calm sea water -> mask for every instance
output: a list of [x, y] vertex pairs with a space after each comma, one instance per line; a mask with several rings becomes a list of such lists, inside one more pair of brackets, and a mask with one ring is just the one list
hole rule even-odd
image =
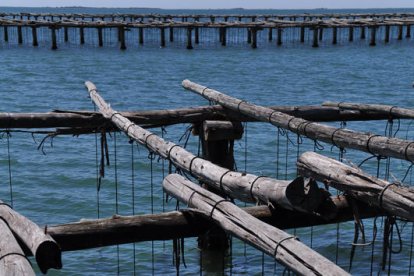
[[[92, 45], [60, 47], [59, 51], [51, 51], [47, 43], [36, 49], [26, 44], [22, 46], [2, 44], [0, 48], [0, 112], [46, 112], [54, 109], [89, 110], [94, 109], [83, 84], [86, 80], [93, 81], [105, 99], [117, 110], [167, 109], [209, 104], [203, 99], [181, 88], [181, 81], [187, 78], [237, 97], [264, 105], [297, 105], [320, 104], [324, 101], [350, 101], [411, 107], [414, 103], [412, 83], [414, 79], [413, 40], [406, 40], [368, 48], [365, 43], [330, 45], [315, 49], [305, 45], [292, 44], [277, 48], [264, 44], [254, 51], [247, 44], [222, 48], [212, 43], [187, 52], [180, 44], [160, 49], [155, 43], [131, 47], [126, 51], [119, 51], [117, 45], [101, 48]], [[13, 132], [9, 140], [14, 208], [40, 225], [47, 225], [97, 218], [96, 164], [95, 136], [66, 137], [60, 136], [45, 142], [45, 156], [37, 147], [44, 136]], [[131, 146], [125, 136], [118, 135], [109, 139], [112, 163], [103, 182], [99, 195], [99, 217], [108, 217], [117, 212], [122, 215], [155, 213], [175, 209], [175, 200], [164, 204], [161, 183], [167, 165], [157, 158], [151, 161], [145, 148], [133, 146], [135, 158], [131, 157]], [[172, 241], [136, 244], [134, 263], [132, 245], [119, 246], [119, 261], [116, 247], [63, 253], [64, 268], [60, 271], [51, 271], [49, 275], [111, 275], [115, 274], [132, 275], [135, 267], [137, 274], [176, 274], [172, 261]], [[294, 163], [298, 153], [314, 149], [314, 142], [304, 139], [298, 148], [295, 135], [290, 134], [291, 144], [283, 135], [277, 144], [277, 129], [264, 123], [247, 124], [247, 138], [236, 142], [236, 154], [238, 169], [261, 175], [277, 176], [282, 179], [295, 177]], [[353, 233], [353, 222], [336, 225], [293, 230], [302, 241], [334, 262], [338, 251], [338, 264], [347, 270]], [[225, 260], [225, 274], [243, 275], [266, 274], [282, 274], [284, 269], [253, 248], [233, 239], [232, 257]], [[403, 243], [402, 253], [393, 255], [391, 274], [405, 275], [410, 272], [411, 237], [412, 225], [400, 223]], [[0, 199], [10, 203], [7, 143], [7, 136], [0, 138]], [[1, 8], [0, 11], [67, 12], [113, 12], [202, 13], [206, 11], [184, 11], [105, 9], [49, 9]], [[200, 256], [195, 239], [187, 239], [185, 249], [186, 267], [181, 266], [181, 273], [187, 275], [200, 274]], [[371, 247], [358, 248], [351, 273], [362, 275], [370, 274]], [[383, 134], [387, 122], [371, 123], [349, 123], [347, 127]], [[159, 128], [153, 131], [177, 143], [188, 126], [167, 127], [165, 134]], [[409, 165], [406, 161], [391, 160], [391, 176], [401, 180]], [[402, 121], [396, 136], [413, 140], [414, 132], [411, 122]], [[381, 237], [378, 237], [375, 248], [373, 270], [376, 275], [379, 270], [381, 257]], [[217, 260], [203, 259], [204, 275], [221, 274], [214, 271]], [[370, 155], [349, 151], [344, 155], [350, 162], [357, 164]], [[208, 11], [208, 13], [297, 13], [303, 11]], [[322, 153], [337, 158], [338, 150], [326, 144]], [[372, 160], [364, 164], [364, 169], [376, 174], [377, 162]], [[366, 239], [372, 240], [372, 220], [366, 220]], [[198, 144], [197, 137], [190, 137], [188, 148], [196, 153]], [[135, 183], [131, 179], [131, 162], [135, 165]], [[413, 12], [413, 10], [379, 10], [378, 12]], [[380, 166], [380, 177], [384, 176], [384, 162]], [[132, 206], [132, 190], [134, 186], [135, 206]], [[115, 183], [115, 156], [118, 182]], [[405, 182], [411, 184], [411, 172]], [[317, 10], [304, 12], [324, 12]]]

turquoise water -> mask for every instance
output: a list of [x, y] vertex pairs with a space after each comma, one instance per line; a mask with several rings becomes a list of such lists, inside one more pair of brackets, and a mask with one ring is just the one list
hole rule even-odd
[[[384, 104], [411, 107], [414, 103], [412, 83], [414, 79], [413, 40], [406, 40], [371, 48], [362, 43], [333, 46], [327, 45], [316, 50], [303, 44], [277, 48], [266, 46], [253, 51], [247, 46], [219, 47], [210, 44], [190, 51], [172, 45], [162, 49], [151, 43], [119, 51], [117, 46], [98, 48], [93, 45], [62, 47], [57, 51], [51, 51], [47, 45], [36, 49], [28, 45], [11, 45], [0, 47], [0, 112], [45, 112], [56, 109], [92, 110], [93, 106], [83, 85], [86, 80], [93, 81], [105, 99], [117, 110], [168, 109], [209, 104], [205, 100], [181, 88], [181, 81], [187, 78], [237, 97], [264, 105], [287, 105], [320, 104], [324, 101], [349, 101]], [[53, 139], [53, 146], [47, 141], [44, 149], [46, 156], [36, 148], [44, 136], [24, 133], [13, 133], [10, 139], [13, 197], [14, 208], [40, 225], [71, 222], [86, 218], [97, 218], [96, 163], [95, 136], [66, 137], [60, 136]], [[49, 275], [114, 275], [119, 271], [123, 275], [131, 275], [135, 264], [137, 274], [175, 274], [175, 269], [172, 260], [172, 241], [136, 244], [136, 261], [134, 265], [132, 244], [119, 246], [120, 260], [118, 266], [117, 247], [63, 253], [64, 268], [60, 271], [51, 271]], [[239, 170], [246, 168], [251, 173], [291, 179], [296, 174], [294, 165], [298, 146], [286, 143], [286, 137], [281, 137], [277, 146], [277, 128], [258, 123], [249, 123], [247, 127], [247, 163], [245, 157], [246, 139], [236, 142], [236, 157]], [[107, 173], [99, 193], [100, 217], [108, 217], [117, 212], [122, 215], [132, 215], [131, 146], [125, 137], [118, 134], [116, 146], [118, 189], [115, 184], [115, 158], [114, 135], [109, 139], [112, 165], [105, 169]], [[134, 146], [135, 184], [135, 211], [136, 215], [175, 209], [175, 201], [164, 204], [161, 183], [167, 165], [155, 158], [151, 177], [150, 162], [146, 149]], [[226, 259], [226, 274], [249, 275], [262, 273], [262, 253], [233, 239], [232, 260]], [[335, 260], [337, 239], [337, 225], [298, 229], [296, 233], [304, 243], [312, 247], [331, 260]], [[392, 275], [404, 275], [409, 274], [411, 234], [411, 223], [402, 228], [403, 253], [393, 255]], [[0, 141], [0, 198], [10, 203], [7, 145], [7, 139], [4, 135]], [[350, 247], [353, 237], [353, 223], [342, 223], [339, 228], [339, 265], [348, 269]], [[200, 274], [200, 256], [195, 239], [187, 239], [185, 259], [188, 267], [181, 266], [181, 273], [187, 275]], [[358, 249], [351, 273], [362, 275], [370, 274], [371, 247]], [[383, 134], [387, 122], [367, 123], [348, 123], [349, 128]], [[402, 179], [409, 163], [392, 159], [391, 174], [398, 179]], [[187, 126], [167, 127], [166, 139], [177, 142], [184, 133]], [[265, 256], [264, 275], [282, 274], [284, 269]], [[409, 121], [402, 121], [397, 137], [413, 139], [414, 131]], [[349, 150], [345, 156], [350, 162], [357, 164], [370, 155]], [[374, 273], [380, 269], [381, 234], [376, 243]], [[298, 153], [314, 149], [313, 142], [305, 139]], [[205, 274], [214, 275], [214, 263], [204, 260]], [[337, 158], [338, 150], [325, 144], [324, 154]], [[190, 137], [188, 148], [196, 154], [198, 144], [197, 137]], [[371, 160], [362, 167], [375, 175], [376, 160]], [[56, 11], [48, 9], [20, 9], [2, 8], [1, 11]], [[372, 239], [372, 221], [366, 220], [367, 240]], [[384, 177], [384, 162], [379, 170]], [[242, 11], [248, 13], [265, 13], [262, 11]], [[297, 137], [291, 133], [290, 138], [295, 143]], [[181, 13], [185, 11], [164, 11], [170, 13]], [[410, 185], [410, 173], [405, 183]], [[161, 135], [161, 129], [154, 129], [156, 133]], [[94, 14], [103, 11], [91, 9]], [[151, 207], [151, 189], [154, 203]], [[80, 11], [68, 9], [61, 12]], [[276, 155], [279, 147], [279, 161]], [[116, 193], [119, 201], [116, 207]], [[284, 13], [294, 11], [274, 11]]]

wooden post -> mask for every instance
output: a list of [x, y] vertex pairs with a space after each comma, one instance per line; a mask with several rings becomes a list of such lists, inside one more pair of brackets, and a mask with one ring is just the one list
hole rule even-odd
[[142, 45], [144, 44], [144, 32], [143, 27], [139, 27], [138, 30], [139, 44]]
[[324, 28], [323, 27], [319, 27], [321, 28], [318, 28], [319, 34], [319, 41], [322, 41], [323, 39]]
[[369, 46], [376, 46], [376, 33], [377, 27], [375, 26], [373, 26], [369, 29], [371, 29], [371, 35], [370, 42]]
[[360, 29], [360, 39], [363, 40], [366, 38], [365, 30], [365, 26], [361, 26]]
[[192, 29], [193, 28], [189, 27], [187, 29], [187, 44], [186, 48], [189, 50], [193, 49], [192, 42]]
[[390, 39], [390, 27], [391, 26], [387, 25], [385, 27], [385, 34], [384, 41], [385, 43], [389, 43]]
[[56, 29], [55, 27], [51, 27], [52, 43], [52, 48], [50, 49], [55, 50], [57, 50], [58, 46], [57, 48], [57, 42]]
[[398, 28], [398, 38], [396, 39], [401, 40], [402, 40], [403, 34], [403, 25], [399, 25]]
[[22, 44], [23, 42], [22, 26], [18, 25], [20, 26], [17, 26], [18, 40], [18, 44]]
[[277, 45], [280, 46], [282, 45], [282, 43], [283, 29], [281, 28], [277, 28]]
[[103, 28], [101, 27], [99, 27], [97, 28], [98, 32], [98, 43], [99, 47], [103, 47]]
[[251, 45], [252, 48], [255, 49], [257, 48], [257, 30], [256, 28], [252, 28], [251, 31], [252, 42]]
[[350, 26], [348, 30], [349, 34], [348, 32], [349, 37], [348, 38], [349, 42], [353, 42], [354, 40], [354, 27], [351, 26], [351, 28]]
[[273, 39], [273, 28], [271, 27], [269, 28], [268, 29], [268, 41], [272, 41]]
[[332, 36], [333, 34], [332, 39], [332, 44], [335, 45], [337, 44], [337, 28], [336, 26], [332, 28]]
[[199, 44], [199, 27], [196, 27], [194, 28], [195, 32], [195, 44]]
[[313, 30], [313, 42], [312, 47], [316, 48], [319, 47], [318, 42], [318, 30], [321, 31], [323, 30], [316, 27], [314, 27]]
[[226, 29], [225, 27], [221, 27], [220, 29], [221, 37], [221, 44], [222, 46], [226, 46], [226, 39], [227, 41], [226, 34]]
[[305, 27], [301, 26], [303, 27], [300, 27], [300, 42], [303, 43], [304, 43], [305, 39]]
[[85, 44], [84, 29], [85, 28], [81, 26], [79, 29], [80, 33], [80, 43], [81, 45]]
[[174, 31], [173, 27], [170, 27], [169, 30], [169, 40], [170, 42], [174, 42]]
[[4, 36], [4, 41], [7, 42], [8, 42], [9, 38], [8, 37], [8, 27], [7, 26], [3, 26]]
[[3, 220], [0, 220], [0, 231], [1, 235], [0, 242], [0, 275], [24, 275], [35, 276], [34, 272], [29, 261], [24, 254], [13, 234], [7, 225]]
[[344, 271], [333, 263], [309, 248], [288, 234], [277, 228], [271, 226], [251, 216], [229, 201], [206, 190], [177, 174], [170, 174], [163, 180], [163, 187], [166, 192], [186, 204], [199, 210], [218, 224], [227, 232], [248, 243], [265, 253], [271, 256], [299, 275], [349, 275]]
[[247, 28], [247, 43], [250, 44], [252, 43], [252, 32], [251, 28]]
[[65, 26], [64, 29], [64, 41], [67, 42], [69, 41], [68, 27]]
[[38, 45], [37, 31], [37, 27], [33, 26], [32, 27], [32, 38], [33, 42], [32, 43], [34, 47], [37, 47]]
[[166, 46], [165, 32], [165, 28], [163, 27], [159, 28], [160, 30], [160, 47], [163, 48]]
[[125, 50], [127, 49], [126, 44], [125, 31], [125, 27], [123, 26], [121, 27], [119, 27], [120, 41], [120, 48], [121, 50]]
[[412, 25], [408, 24], [406, 26], [406, 38], [411, 38], [411, 26]]

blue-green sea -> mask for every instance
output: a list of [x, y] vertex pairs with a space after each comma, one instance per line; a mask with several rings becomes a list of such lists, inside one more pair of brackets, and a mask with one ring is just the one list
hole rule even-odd
[[[201, 43], [192, 50], [186, 50], [184, 41], [168, 42], [165, 48], [159, 48], [155, 31], [148, 31], [146, 43], [140, 47], [136, 41], [137, 34], [132, 31], [127, 35], [127, 51], [121, 51], [112, 33], [106, 33], [105, 47], [99, 48], [92, 33], [87, 33], [85, 46], [73, 41], [65, 44], [60, 31], [57, 51], [50, 50], [50, 40], [46, 34], [41, 36], [40, 46], [35, 48], [27, 41], [21, 45], [16, 44], [16, 32], [11, 30], [9, 43], [5, 43], [0, 29], [0, 112], [47, 112], [55, 109], [72, 110], [94, 110], [84, 86], [86, 79], [94, 82], [103, 97], [118, 111], [161, 109], [170, 109], [210, 104], [206, 100], [181, 88], [182, 80], [189, 79], [233, 96], [262, 105], [318, 105], [325, 101], [341, 101], [385, 104], [411, 108], [414, 104], [414, 38], [405, 38], [401, 41], [395, 40], [396, 30], [392, 32], [393, 38], [388, 45], [379, 41], [377, 47], [369, 47], [367, 41], [347, 42], [347, 34], [340, 35], [338, 46], [325, 42], [317, 49], [311, 47], [309, 33], [305, 44], [296, 43], [297, 35], [294, 30], [285, 33], [285, 43], [280, 47], [266, 40], [266, 34], [259, 35], [258, 49], [251, 49], [240, 30], [229, 33], [229, 45], [223, 48], [211, 33], [201, 34]], [[0, 137], [0, 199], [8, 203], [13, 199], [13, 208], [42, 226], [111, 216], [116, 213], [123, 215], [157, 213], [176, 209], [176, 200], [165, 201], [161, 183], [168, 170], [168, 163], [151, 156], [144, 147], [130, 144], [123, 134], [111, 134], [108, 138], [111, 162], [97, 194], [97, 156], [95, 135], [59, 136], [45, 141], [43, 151], [37, 147], [46, 135], [12, 132], [10, 138], [5, 134]], [[155, 241], [127, 245], [63, 253], [63, 270], [50, 270], [49, 275], [141, 275], [175, 275], [171, 241]], [[296, 175], [295, 160], [300, 153], [314, 150], [337, 159], [339, 150], [326, 144], [315, 149], [315, 143], [307, 138], [299, 139], [291, 132], [288, 138], [272, 126], [262, 123], [247, 123], [244, 137], [235, 143], [235, 155], [238, 170], [290, 180]], [[231, 254], [224, 261], [204, 258], [201, 263], [196, 238], [185, 240], [185, 266], [181, 262], [180, 275], [281, 275], [286, 272], [282, 266], [255, 249], [233, 238]], [[353, 221], [342, 224], [291, 230], [303, 242], [347, 270], [354, 231]], [[387, 10], [192, 10], [41, 8], [0, 8], [0, 12], [153, 13], [186, 14], [215, 13], [277, 14], [336, 12], [414, 12], [409, 9]], [[351, 273], [357, 275], [388, 274], [380, 269], [382, 254], [382, 232], [381, 219], [377, 219], [378, 231], [373, 255], [371, 246], [357, 247]], [[402, 243], [402, 253], [392, 255], [391, 275], [407, 275], [412, 272], [412, 223], [398, 222]], [[384, 135], [391, 125], [385, 121], [373, 122], [352, 122], [347, 124], [348, 128]], [[187, 124], [152, 130], [168, 139], [184, 146]], [[392, 134], [405, 139], [414, 140], [414, 126], [408, 120], [394, 120]], [[390, 181], [401, 180], [409, 167], [409, 162], [391, 159]], [[356, 165], [371, 155], [348, 150], [345, 154], [345, 161]], [[376, 176], [378, 164], [374, 157], [361, 167]], [[369, 242], [373, 236], [373, 220], [365, 220], [365, 233]], [[195, 154], [198, 150], [198, 137], [190, 136], [187, 146]], [[385, 177], [385, 160], [381, 160], [379, 170], [381, 178]], [[411, 185], [411, 171], [405, 179], [405, 184]], [[398, 239], [395, 231], [393, 245], [398, 249]], [[220, 262], [224, 262], [224, 271], [216, 268]], [[31, 259], [36, 272], [40, 274], [34, 259]], [[132, 182], [132, 162], [135, 178]], [[30, 40], [29, 32], [23, 37]], [[330, 124], [340, 126], [340, 122]], [[10, 191], [11, 177], [12, 197]]]

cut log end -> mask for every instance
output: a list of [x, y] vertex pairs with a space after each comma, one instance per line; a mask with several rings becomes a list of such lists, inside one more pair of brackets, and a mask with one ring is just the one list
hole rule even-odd
[[60, 247], [56, 244], [56, 242], [50, 240], [44, 242], [38, 246], [35, 257], [38, 265], [42, 273], [46, 274], [46, 273], [50, 268], [57, 269], [61, 269], [62, 267], [61, 255], [61, 251]]
[[296, 206], [308, 212], [313, 212], [317, 210], [323, 201], [330, 196], [326, 191], [322, 190], [314, 179], [310, 178], [297, 177], [287, 186], [286, 191], [286, 196], [293, 206]]

